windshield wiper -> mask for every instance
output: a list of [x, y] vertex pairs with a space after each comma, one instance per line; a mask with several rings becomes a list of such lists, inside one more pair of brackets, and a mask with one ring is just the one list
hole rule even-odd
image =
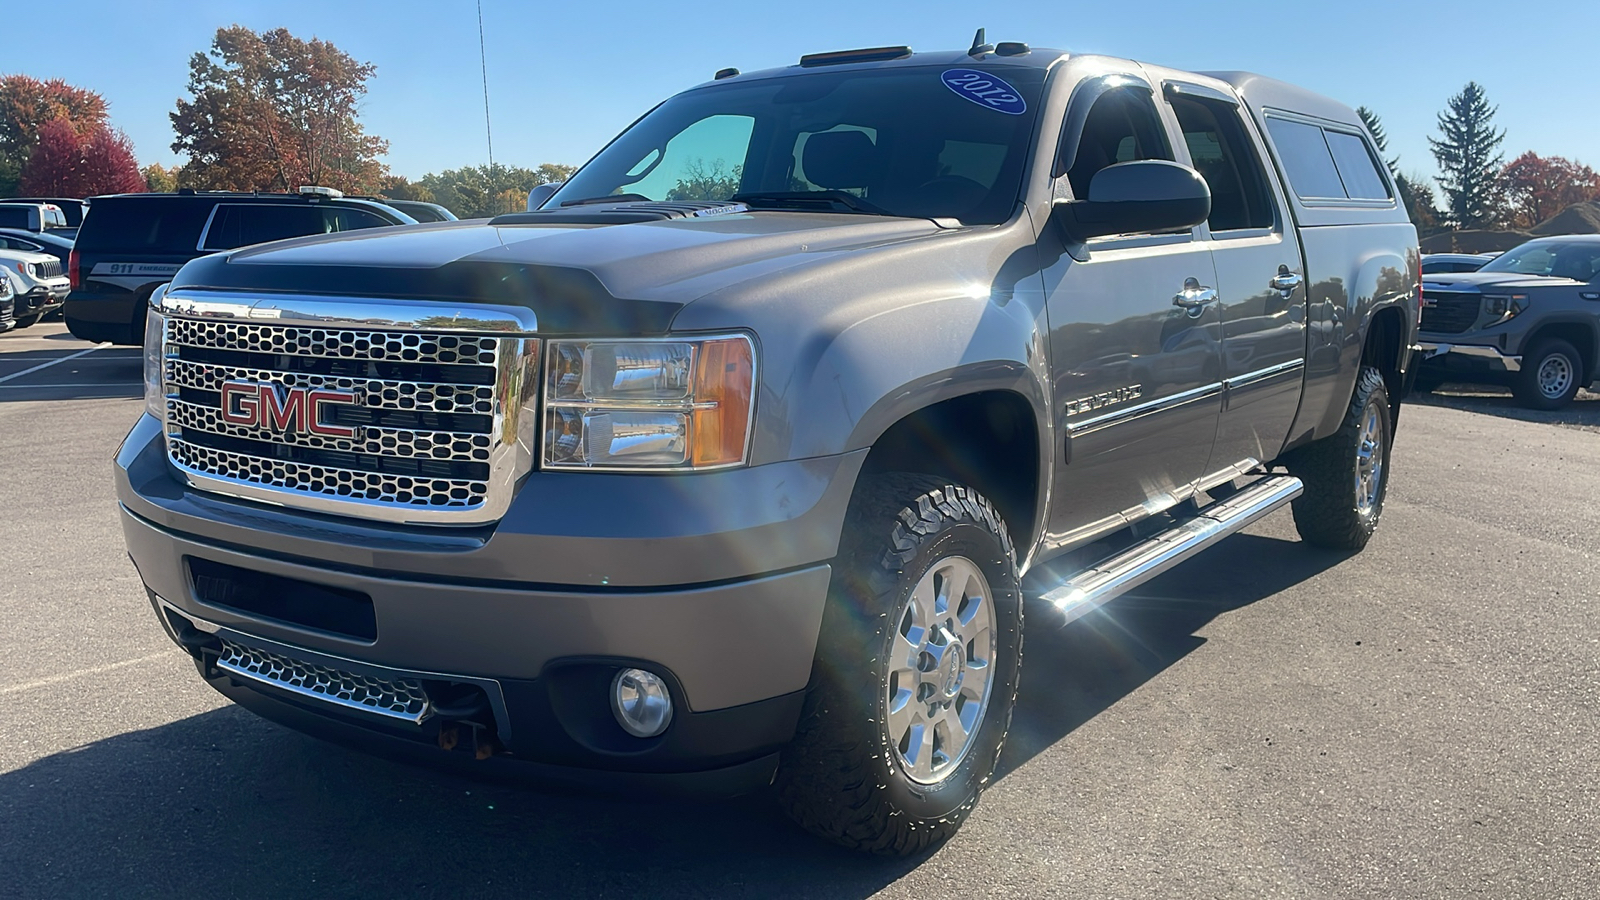
[[576, 206], [609, 203], [634, 202], [652, 202], [651, 198], [635, 193], [623, 193], [609, 195], [562, 201], [560, 206], [564, 208]]
[[840, 190], [816, 191], [752, 192], [736, 194], [729, 198], [729, 202], [743, 203], [753, 208], [764, 207], [802, 211], [836, 212], [841, 210], [872, 215], [891, 216], [895, 214], [850, 193]]

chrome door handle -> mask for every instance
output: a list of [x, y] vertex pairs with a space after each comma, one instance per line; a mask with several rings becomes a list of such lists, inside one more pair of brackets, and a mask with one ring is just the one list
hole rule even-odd
[[1279, 273], [1269, 281], [1269, 286], [1274, 289], [1286, 293], [1291, 292], [1303, 283], [1302, 277], [1298, 274], [1281, 269]]
[[1173, 305], [1185, 309], [1190, 317], [1197, 318], [1203, 314], [1205, 307], [1218, 299], [1217, 291], [1213, 288], [1199, 286], [1197, 281], [1193, 278], [1186, 280], [1184, 289], [1173, 297]]

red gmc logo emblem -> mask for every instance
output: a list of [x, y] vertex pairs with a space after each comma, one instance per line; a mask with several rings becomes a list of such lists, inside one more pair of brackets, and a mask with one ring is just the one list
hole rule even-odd
[[355, 428], [326, 424], [323, 420], [323, 409], [329, 405], [356, 405], [357, 397], [351, 392], [304, 388], [291, 388], [269, 383], [229, 381], [224, 383], [221, 390], [221, 412], [223, 420], [230, 424], [287, 433], [299, 432], [338, 438], [355, 438]]

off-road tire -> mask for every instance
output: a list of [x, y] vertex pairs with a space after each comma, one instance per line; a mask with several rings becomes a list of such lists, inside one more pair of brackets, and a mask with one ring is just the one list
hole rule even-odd
[[16, 318], [14, 327], [18, 330], [28, 328], [38, 323], [44, 314], [35, 314], [27, 316], [20, 316]]
[[[1555, 410], [1567, 406], [1576, 395], [1579, 388], [1586, 383], [1581, 354], [1568, 342], [1560, 339], [1550, 338], [1539, 341], [1523, 356], [1521, 369], [1512, 379], [1513, 394], [1523, 407], [1538, 410]], [[1541, 372], [1547, 364], [1553, 364], [1553, 358], [1564, 359], [1563, 364], [1569, 372], [1566, 387], [1557, 395], [1547, 394], [1541, 384]]]
[[[1292, 503], [1293, 520], [1303, 541], [1317, 546], [1353, 551], [1363, 549], [1378, 526], [1382, 512], [1390, 469], [1390, 451], [1393, 440], [1393, 417], [1384, 380], [1376, 367], [1362, 366], [1344, 421], [1335, 434], [1297, 450], [1288, 460], [1290, 472], [1304, 482], [1304, 493]], [[1358, 509], [1357, 492], [1358, 451], [1361, 443], [1361, 429], [1369, 409], [1378, 408], [1382, 436], [1381, 457], [1382, 465], [1376, 499], [1367, 510]]]
[[[1015, 553], [1006, 526], [993, 505], [973, 489], [929, 476], [895, 473], [864, 478], [848, 515], [833, 575], [810, 688], [795, 739], [783, 750], [774, 786], [779, 803], [796, 822], [813, 833], [850, 848], [885, 855], [912, 855], [947, 839], [958, 829], [991, 779], [1010, 724], [1020, 673], [1022, 638], [1022, 601]], [[894, 621], [921, 577], [936, 563], [954, 555], [970, 559], [987, 579], [995, 616], [996, 646], [988, 704], [964, 757], [944, 779], [932, 785], [917, 784], [901, 768], [885, 723], [887, 660], [899, 623]]]

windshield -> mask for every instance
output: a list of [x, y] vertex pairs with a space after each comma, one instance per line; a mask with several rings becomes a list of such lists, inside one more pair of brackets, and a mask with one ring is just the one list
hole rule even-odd
[[1588, 282], [1600, 276], [1600, 242], [1551, 242], [1541, 241], [1524, 244], [1497, 257], [1479, 269], [1480, 272], [1500, 272], [1564, 278]]
[[1042, 69], [918, 68], [824, 72], [741, 83], [714, 84], [670, 98], [614, 141], [555, 194], [545, 208], [612, 196], [630, 200], [727, 201], [737, 196], [755, 207], [860, 211], [912, 217], [951, 217], [973, 225], [1006, 222], [1016, 205], [1044, 77]]

